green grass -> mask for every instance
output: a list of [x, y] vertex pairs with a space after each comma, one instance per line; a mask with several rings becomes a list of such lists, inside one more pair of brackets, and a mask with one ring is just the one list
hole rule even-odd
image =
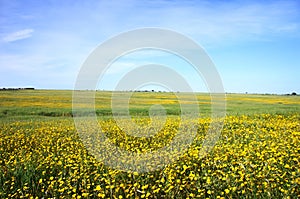
[[[38, 117], [42, 116], [53, 117], [72, 117], [72, 90], [18, 90], [16, 91], [0, 91], [0, 118], [17, 117]], [[247, 115], [265, 113], [280, 114], [300, 112], [300, 96], [271, 95], [235, 94], [226, 94], [227, 110], [227, 115]], [[160, 92], [153, 93], [151, 92], [134, 92], [129, 101], [130, 114], [140, 116], [148, 116], [150, 107], [155, 104], [160, 104], [165, 108], [167, 115], [178, 115], [181, 113], [180, 106], [180, 102], [177, 100], [176, 93]], [[96, 112], [97, 116], [102, 117], [112, 116], [111, 107], [111, 92], [107, 91], [97, 91], [95, 96]], [[206, 93], [197, 93], [199, 107], [201, 116], [209, 116], [211, 108], [210, 99], [210, 95]], [[185, 94], [184, 102], [188, 102], [191, 97], [191, 94]]]

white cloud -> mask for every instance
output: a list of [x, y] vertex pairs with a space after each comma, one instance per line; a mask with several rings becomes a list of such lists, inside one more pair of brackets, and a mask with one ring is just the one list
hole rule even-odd
[[19, 40], [28, 38], [32, 36], [32, 33], [35, 31], [32, 29], [25, 29], [15, 32], [9, 34], [2, 39], [5, 42], [11, 42]]
[[123, 73], [129, 70], [131, 70], [139, 65], [136, 63], [119, 62], [117, 62], [119, 61], [115, 62], [111, 65], [110, 66], [107, 70], [105, 74], [107, 75], [118, 74]]
[[0, 78], [0, 86], [7, 87], [24, 87], [30, 85], [35, 85], [31, 87], [42, 88], [72, 88], [74, 80], [76, 76], [76, 69], [75, 69], [63, 61], [54, 59], [50, 57], [43, 55], [33, 56], [35, 55], [23, 55], [1, 54], [0, 57], [0, 67], [1, 71]]
[[[250, 39], [254, 36], [272, 35], [281, 32], [285, 32], [285, 33], [297, 31], [297, 27], [293, 21], [293, 16], [297, 15], [297, 11], [293, 9], [292, 5], [287, 3], [281, 2], [283, 3], [265, 4], [244, 4], [240, 5], [230, 4], [221, 4], [213, 8], [202, 8], [204, 12], [197, 12], [198, 7], [190, 9], [191, 10], [186, 16], [184, 21], [177, 20], [177, 25], [187, 28], [187, 32], [198, 35], [204, 36], [205, 40], [207, 37], [211, 40], [217, 39], [226, 40], [229, 38], [240, 39], [238, 38]], [[176, 12], [172, 13], [176, 15]], [[188, 18], [191, 20], [186, 20]]]

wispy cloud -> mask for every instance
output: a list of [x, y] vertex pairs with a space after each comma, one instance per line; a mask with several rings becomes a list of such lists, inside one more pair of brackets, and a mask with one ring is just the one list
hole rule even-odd
[[116, 74], [120, 74], [126, 72], [127, 72], [138, 66], [138, 64], [137, 63], [121, 62], [114, 62], [107, 70], [105, 74], [110, 75]]
[[31, 37], [33, 32], [35, 31], [32, 29], [22, 29], [24, 30], [20, 30], [16, 32], [11, 33], [6, 36], [2, 39], [5, 42], [11, 42], [24, 39]]
[[250, 2], [246, 1], [242, 3], [238, 1], [219, 2], [216, 6], [214, 0], [210, 3], [208, 2], [196, 5], [190, 4], [185, 4], [184, 6], [176, 5], [169, 7], [159, 8], [160, 10], [158, 14], [160, 15], [160, 24], [170, 28], [174, 29], [198, 39], [203, 43], [211, 43], [220, 44], [230, 42], [248, 41], [270, 39], [273, 35], [299, 36], [300, 23], [298, 19], [300, 18], [299, 5], [296, 1], [276, 1], [267, 3], [255, 2]]

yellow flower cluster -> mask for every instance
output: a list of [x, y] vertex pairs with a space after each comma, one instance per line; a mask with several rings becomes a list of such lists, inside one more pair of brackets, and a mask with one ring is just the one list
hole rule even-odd
[[[225, 121], [224, 127], [220, 138], [213, 150], [204, 157], [200, 156], [204, 135], [209, 127], [210, 119], [199, 119], [195, 122], [198, 128], [196, 137], [189, 149], [173, 162], [159, 170], [146, 173], [128, 172], [112, 169], [92, 156], [85, 146], [77, 133], [72, 119], [54, 119], [24, 120], [19, 121], [9, 120], [0, 122], [0, 198], [140, 198], [258, 198], [300, 198], [300, 114], [280, 115], [260, 114], [249, 116], [228, 116]], [[137, 137], [128, 135], [120, 129], [114, 121], [109, 119], [99, 121], [110, 142], [130, 152], [144, 153], [157, 150], [167, 145], [176, 134], [180, 121], [176, 118], [169, 118], [163, 129], [151, 137]], [[147, 118], [134, 121], [140, 123], [147, 123]]]

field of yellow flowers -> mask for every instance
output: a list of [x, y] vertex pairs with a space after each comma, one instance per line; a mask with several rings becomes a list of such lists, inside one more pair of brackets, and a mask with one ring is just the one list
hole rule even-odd
[[[197, 134], [189, 149], [170, 164], [158, 170], [144, 173], [128, 172], [113, 169], [99, 161], [89, 153], [76, 132], [73, 119], [69, 117], [43, 117], [23, 118], [19, 116], [13, 117], [2, 117], [0, 121], [0, 198], [300, 198], [300, 112], [289, 112], [285, 114], [268, 113], [248, 114], [231, 114], [226, 117], [221, 136], [214, 148], [204, 157], [199, 154], [202, 146], [202, 142], [211, 120], [205, 117], [193, 121], [197, 128]], [[107, 118], [99, 118], [99, 123], [107, 133], [107, 135], [113, 143], [129, 151], [144, 153], [165, 146], [174, 136], [178, 130], [179, 119], [175, 116], [169, 118], [163, 129], [151, 138], [137, 137], [126, 135], [117, 125], [113, 119]], [[143, 118], [137, 121], [141, 123], [148, 122], [149, 118]]]

